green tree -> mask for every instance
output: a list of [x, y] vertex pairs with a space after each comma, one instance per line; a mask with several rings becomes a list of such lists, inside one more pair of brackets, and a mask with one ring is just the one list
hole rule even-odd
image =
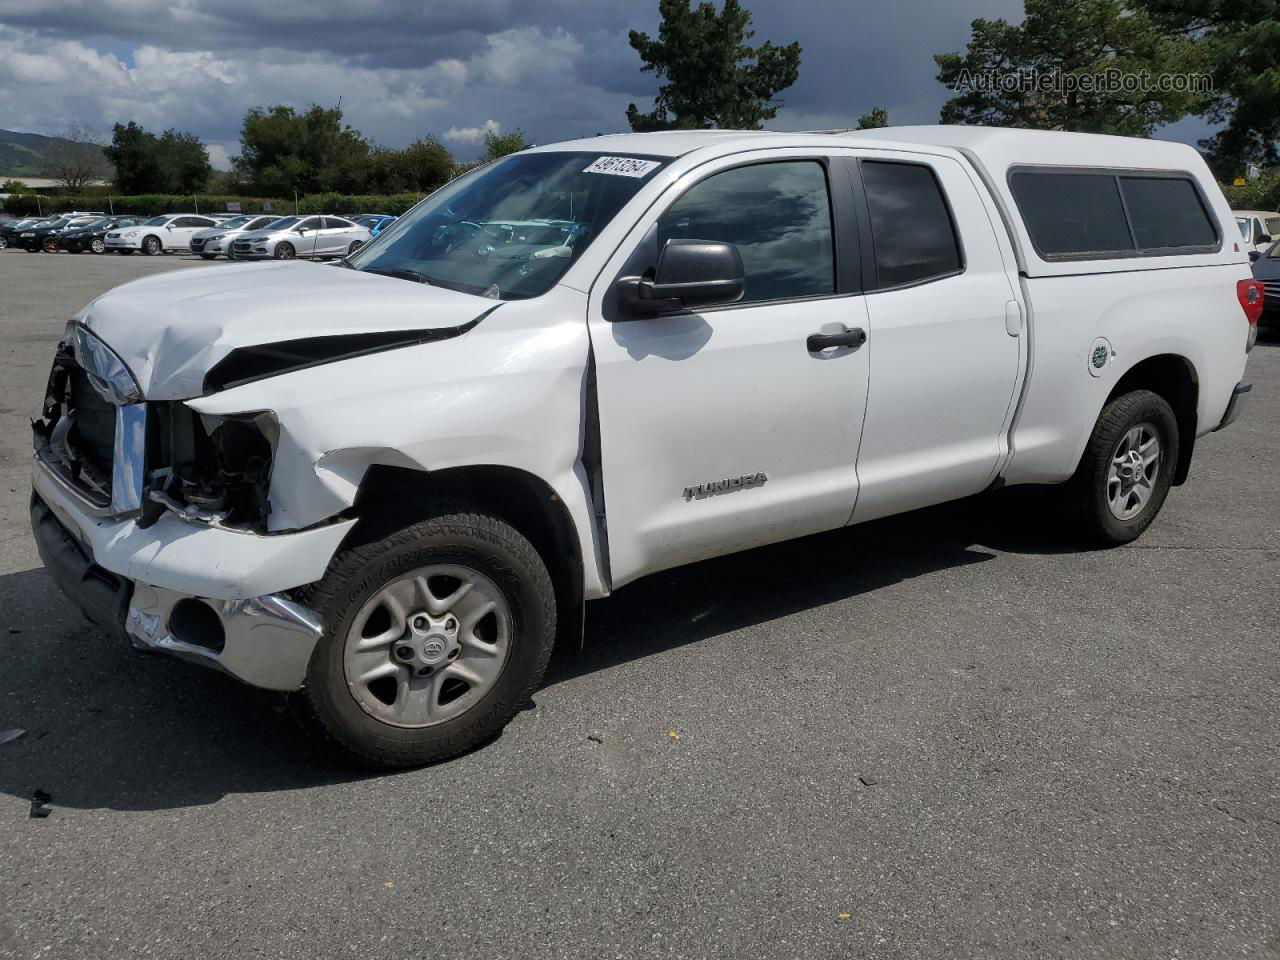
[[857, 129], [871, 129], [887, 127], [889, 124], [889, 117], [888, 112], [884, 107], [875, 106], [868, 113], [860, 115], [857, 121]]
[[429, 136], [415, 141], [403, 149], [376, 148], [371, 152], [366, 189], [385, 194], [408, 192], [431, 192], [452, 177], [454, 161], [448, 149], [435, 138]]
[[35, 192], [24, 183], [15, 179], [9, 179], [0, 184], [0, 194], [7, 194], [11, 195], [33, 193]]
[[300, 193], [323, 192], [360, 193], [367, 177], [370, 144], [359, 132], [343, 122], [341, 110], [314, 105], [301, 114], [289, 106], [253, 107], [244, 116], [241, 134], [241, 153], [232, 160], [236, 171], [255, 192], [264, 195], [287, 195], [296, 189]]
[[1270, 166], [1280, 162], [1280, 8], [1280, 0], [1133, 0], [1135, 6], [1152, 16], [1171, 33], [1191, 39], [1207, 63], [1215, 88], [1200, 112], [1208, 121], [1225, 125], [1216, 134], [1200, 143], [1210, 153], [1210, 161], [1223, 179], [1242, 175], [1248, 161]]
[[104, 148], [104, 153], [115, 169], [115, 189], [121, 193], [134, 195], [161, 191], [158, 186], [160, 179], [159, 159], [156, 145], [157, 137], [133, 121], [123, 125], [119, 123], [114, 124], [111, 144]]
[[938, 80], [958, 94], [942, 106], [941, 122], [1141, 135], [1149, 135], [1156, 126], [1174, 121], [1199, 108], [1205, 100], [1202, 92], [1158, 90], [1148, 82], [1127, 90], [1119, 78], [1193, 73], [1204, 63], [1193, 39], [1169, 33], [1142, 10], [1128, 11], [1121, 0], [1025, 0], [1025, 20], [1017, 27], [1002, 19], [975, 19], [966, 52], [937, 54]]
[[487, 132], [484, 137], [485, 151], [482, 161], [487, 162], [524, 149], [530, 145], [523, 130], [517, 129], [504, 135], [496, 132]]
[[183, 193], [196, 193], [204, 191], [213, 172], [206, 147], [196, 135], [169, 129], [156, 139], [156, 150], [161, 176], [156, 192]]
[[205, 146], [195, 135], [170, 129], [158, 136], [131, 121], [126, 125], [114, 124], [112, 143], [102, 151], [115, 168], [116, 189], [125, 194], [169, 193], [174, 194], [203, 192], [213, 172]]
[[689, 0], [658, 0], [661, 19], [657, 40], [639, 31], [630, 31], [629, 40], [644, 62], [643, 71], [654, 73], [662, 81], [652, 112], [641, 113], [634, 103], [628, 106], [627, 117], [633, 131], [713, 127], [754, 130], [775, 116], [781, 104], [776, 94], [794, 84], [798, 76], [801, 49], [797, 41], [781, 47], [767, 41], [754, 49], [745, 43], [753, 37], [750, 12], [740, 6], [739, 0], [725, 0], [720, 12], [708, 1], [691, 8]]

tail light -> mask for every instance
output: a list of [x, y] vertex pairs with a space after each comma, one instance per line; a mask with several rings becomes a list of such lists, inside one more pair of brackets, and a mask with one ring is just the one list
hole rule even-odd
[[1263, 284], [1258, 280], [1252, 278], [1237, 281], [1237, 296], [1249, 325], [1249, 329], [1246, 347], [1246, 352], [1251, 350], [1257, 340], [1257, 325], [1262, 314], [1264, 306], [1264, 291]]
[[1239, 301], [1249, 323], [1256, 324], [1259, 320], [1263, 311], [1264, 299], [1264, 289], [1261, 282], [1253, 278], [1237, 281], [1237, 293]]

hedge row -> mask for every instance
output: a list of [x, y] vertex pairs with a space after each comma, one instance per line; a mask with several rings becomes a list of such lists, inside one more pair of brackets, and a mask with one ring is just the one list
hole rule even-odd
[[[156, 194], [125, 196], [85, 196], [65, 195], [41, 196], [38, 204], [34, 194], [10, 195], [3, 203], [3, 209], [8, 213], [20, 216], [32, 216], [40, 212], [47, 214], [79, 209], [103, 210], [117, 214], [153, 214], [196, 211], [211, 213], [226, 212], [228, 203], [238, 202], [243, 213], [271, 212], [289, 216], [295, 212], [295, 203], [293, 199], [206, 195], [197, 196]], [[346, 196], [331, 193], [302, 196], [297, 200], [297, 211], [304, 214], [323, 213], [351, 214], [368, 212], [402, 214], [424, 196], [418, 193], [386, 195]]]
[[1223, 191], [1232, 209], [1241, 210], [1280, 210], [1280, 174], [1265, 174], [1250, 180], [1243, 186], [1223, 185]]

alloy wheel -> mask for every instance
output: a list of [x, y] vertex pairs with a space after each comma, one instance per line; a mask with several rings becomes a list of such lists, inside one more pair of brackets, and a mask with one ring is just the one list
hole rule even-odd
[[1129, 429], [1121, 439], [1113, 453], [1106, 477], [1106, 496], [1111, 513], [1119, 520], [1130, 520], [1139, 515], [1149, 502], [1161, 468], [1162, 450], [1159, 434], [1152, 423], [1144, 421]]
[[361, 709], [378, 720], [398, 727], [423, 728], [450, 721], [475, 705], [495, 685], [510, 655], [513, 621], [510, 605], [497, 585], [482, 573], [463, 565], [441, 563], [418, 568], [383, 586], [363, 605], [351, 624], [344, 645], [344, 669], [348, 688]]

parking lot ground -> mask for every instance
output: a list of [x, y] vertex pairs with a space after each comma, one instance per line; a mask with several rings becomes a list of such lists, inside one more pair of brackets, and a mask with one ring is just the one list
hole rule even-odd
[[[227, 268], [174, 258], [40, 256], [0, 252], [0, 524], [0, 727], [27, 731], [0, 748], [0, 957], [288, 957], [683, 958], [1280, 957], [1280, 494], [1280, 346], [1261, 343], [1250, 358], [1251, 404], [1240, 422], [1199, 442], [1191, 474], [1141, 541], [1119, 550], [1080, 552], [1056, 525], [1042, 498], [1010, 491], [653, 576], [590, 608], [584, 648], [559, 650], [537, 700], [494, 742], [450, 763], [390, 776], [353, 771], [316, 752], [271, 697], [186, 664], [122, 650], [83, 622], [40, 569], [27, 529], [28, 417], [36, 413], [53, 345], [65, 321], [97, 292], [155, 270]], [[28, 816], [36, 788], [52, 795], [47, 819]]]

